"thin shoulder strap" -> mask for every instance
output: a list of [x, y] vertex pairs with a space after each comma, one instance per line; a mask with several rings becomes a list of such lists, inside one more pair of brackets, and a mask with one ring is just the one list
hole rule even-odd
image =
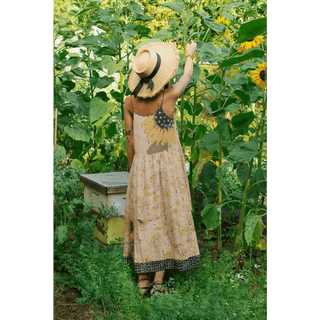
[[164, 93], [165, 89], [163, 89], [163, 96], [160, 108], [162, 108], [162, 106], [164, 98]]

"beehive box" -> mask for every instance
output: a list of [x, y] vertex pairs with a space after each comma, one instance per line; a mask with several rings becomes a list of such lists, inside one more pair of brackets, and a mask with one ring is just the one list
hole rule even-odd
[[[129, 172], [108, 172], [110, 173], [84, 174], [80, 175], [80, 180], [84, 185], [84, 200], [93, 203], [93, 210], [97, 212], [102, 202], [106, 209], [112, 206], [116, 208], [116, 212], [107, 219], [103, 218], [99, 220], [94, 228], [95, 236], [98, 240], [105, 244], [110, 244], [111, 241], [115, 241], [123, 244], [124, 232], [124, 216], [126, 196], [127, 187], [127, 183], [129, 176]], [[121, 241], [115, 240], [122, 237]]]

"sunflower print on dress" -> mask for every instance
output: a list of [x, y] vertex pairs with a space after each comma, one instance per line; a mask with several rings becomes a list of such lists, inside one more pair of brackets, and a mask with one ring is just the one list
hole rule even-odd
[[174, 124], [174, 120], [166, 115], [161, 106], [155, 113], [149, 116], [143, 121], [141, 125], [145, 128], [144, 132], [147, 132], [147, 136], [148, 140], [151, 139], [151, 143], [155, 143], [157, 145], [162, 145], [164, 146], [167, 142], [171, 148], [171, 143], [176, 143], [175, 129]]

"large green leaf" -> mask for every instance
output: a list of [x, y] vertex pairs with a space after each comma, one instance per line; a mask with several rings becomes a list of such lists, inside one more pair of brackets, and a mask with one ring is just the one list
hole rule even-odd
[[232, 113], [240, 110], [240, 105], [237, 103], [232, 103], [226, 107], [225, 110], [227, 112], [228, 112]]
[[237, 175], [239, 179], [241, 184], [244, 185], [245, 185], [246, 181], [247, 181], [248, 175], [249, 167], [247, 163], [243, 163], [240, 168], [240, 171], [238, 168], [237, 173]]
[[224, 113], [218, 117], [218, 124], [216, 128], [214, 130], [218, 133], [220, 137], [222, 142], [222, 146], [226, 147], [227, 146], [231, 143], [231, 131], [232, 131], [228, 120], [225, 118], [225, 114]]
[[173, 33], [171, 28], [169, 26], [168, 28], [164, 28], [160, 29], [157, 33], [152, 36], [153, 39], [159, 39], [163, 40], [172, 39], [173, 37]]
[[76, 68], [72, 68], [71, 71], [73, 73], [77, 76], [83, 78], [87, 77], [86, 76], [86, 74], [84, 74], [84, 70], [83, 69], [79, 67], [74, 67]]
[[205, 43], [197, 50], [197, 54], [202, 62], [216, 63], [222, 60], [223, 59], [219, 57], [217, 49], [212, 43]]
[[214, 21], [213, 19], [204, 19], [204, 23], [211, 29], [214, 31], [219, 32], [224, 32], [222, 31], [226, 28], [225, 27], [223, 24], [215, 22]]
[[244, 235], [246, 242], [250, 245], [252, 241], [258, 241], [260, 237], [265, 226], [262, 221], [261, 217], [258, 215], [250, 215], [246, 218], [245, 225]]
[[199, 181], [205, 185], [208, 186], [213, 182], [215, 181], [216, 177], [216, 172], [217, 166], [211, 161], [209, 161], [203, 165], [199, 178]]
[[179, 14], [180, 14], [181, 10], [185, 7], [183, 3], [175, 2], [168, 2], [161, 4], [161, 6], [170, 8], [171, 9], [175, 11]]
[[63, 129], [71, 138], [77, 141], [82, 141], [89, 142], [91, 137], [90, 133], [88, 131], [87, 127], [82, 123], [75, 123], [72, 127], [68, 126], [64, 126]]
[[61, 225], [57, 227], [55, 231], [55, 235], [57, 240], [58, 240], [58, 244], [61, 244], [67, 240], [68, 228], [66, 226], [62, 225]]
[[261, 58], [265, 53], [264, 51], [258, 48], [251, 48], [243, 53], [243, 54], [237, 57], [232, 58], [225, 60], [220, 64], [220, 68], [221, 68], [234, 65], [240, 63], [249, 59], [256, 58]]
[[72, 106], [79, 107], [79, 105], [78, 94], [75, 92], [66, 92], [63, 91], [59, 92], [59, 95], [65, 103], [66, 102], [71, 103]]
[[[109, 76], [121, 70], [122, 70], [126, 63], [124, 60], [119, 61], [119, 62], [111, 57], [112, 56], [107, 56], [103, 58], [100, 63], [101, 67], [102, 67], [108, 70], [108, 74]], [[110, 82], [111, 83], [113, 80]]]
[[255, 114], [251, 111], [249, 112], [242, 112], [232, 117], [231, 122], [233, 126], [241, 126], [245, 124], [249, 121], [250, 121], [250, 123], [254, 120], [255, 116]]
[[200, 147], [204, 147], [213, 152], [218, 150], [218, 135], [212, 131], [208, 132], [210, 133], [205, 134], [202, 138], [201, 142], [197, 145]]
[[135, 13], [133, 17], [133, 21], [151, 21], [152, 19], [151, 17], [145, 14], [141, 13]]
[[242, 142], [235, 144], [237, 145], [232, 145], [228, 147], [229, 153], [227, 160], [232, 163], [239, 162], [247, 162], [249, 161], [258, 154], [258, 143], [254, 141], [250, 141], [248, 142]]
[[95, 97], [91, 100], [90, 105], [90, 123], [94, 123], [95, 122], [105, 115], [108, 110], [108, 108], [112, 106], [112, 103], [110, 102], [106, 102], [97, 97]]
[[105, 76], [101, 78], [90, 77], [90, 84], [95, 87], [100, 88], [104, 88], [110, 85], [114, 80], [114, 78], [112, 77]]
[[248, 192], [248, 199], [251, 199], [257, 197], [259, 194], [268, 192], [267, 191], [266, 188], [266, 170], [261, 169], [257, 169], [254, 173], [252, 179], [250, 180], [250, 184]]
[[112, 138], [116, 133], [117, 135], [117, 123], [115, 122], [111, 122], [113, 123], [110, 123], [106, 130], [107, 130], [107, 134], [109, 138]]
[[261, 35], [266, 31], [267, 25], [267, 18], [263, 18], [255, 19], [241, 25], [240, 30], [239, 28], [237, 43], [242, 43], [248, 40], [252, 39], [256, 36]]
[[201, 215], [204, 223], [207, 229], [212, 230], [218, 227], [221, 222], [221, 205], [208, 204], [201, 212]]
[[116, 20], [117, 18], [114, 16], [112, 16], [109, 10], [110, 9], [103, 9], [101, 10], [100, 10], [98, 15], [100, 19], [103, 23], [108, 24], [111, 22]]

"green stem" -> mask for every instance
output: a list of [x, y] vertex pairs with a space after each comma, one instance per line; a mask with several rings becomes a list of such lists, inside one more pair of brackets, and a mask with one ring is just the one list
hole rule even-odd
[[[194, 89], [194, 100], [192, 112], [192, 127], [195, 128], [195, 114], [197, 102], [197, 87], [195, 84]], [[191, 195], [192, 197], [190, 198], [194, 199], [194, 188], [192, 188], [192, 180], [193, 174], [194, 164], [190, 158], [190, 182], [191, 180], [190, 190], [192, 190]], [[195, 141], [195, 131], [193, 134], [191, 148], [191, 159], [193, 153]]]
[[[241, 236], [242, 238], [242, 231], [244, 216], [246, 203], [247, 201], [247, 196], [250, 184], [250, 180], [253, 164], [254, 158], [252, 158], [249, 164], [249, 168], [248, 172], [247, 179], [243, 196], [242, 205], [240, 215], [240, 219], [238, 227], [238, 230], [235, 242], [235, 253], [239, 251]], [[262, 115], [262, 116], [260, 120], [260, 124], [255, 134], [255, 137], [258, 138], [260, 129], [261, 128], [263, 123], [264, 123], [264, 117], [266, 109], [264, 104], [264, 107]]]
[[[266, 108], [266, 104], [265, 93], [263, 96], [263, 109], [262, 113], [261, 118], [262, 121], [260, 122], [257, 130], [260, 132], [257, 134], [262, 134], [264, 130], [265, 123], [264, 116], [265, 118]], [[261, 141], [260, 141], [258, 147], [259, 154], [258, 159], [258, 170], [262, 169], [261, 168], [262, 162], [262, 156], [261, 152], [260, 152], [263, 146], [263, 142]], [[254, 210], [256, 213], [257, 215], [258, 205], [258, 195], [254, 200]]]

